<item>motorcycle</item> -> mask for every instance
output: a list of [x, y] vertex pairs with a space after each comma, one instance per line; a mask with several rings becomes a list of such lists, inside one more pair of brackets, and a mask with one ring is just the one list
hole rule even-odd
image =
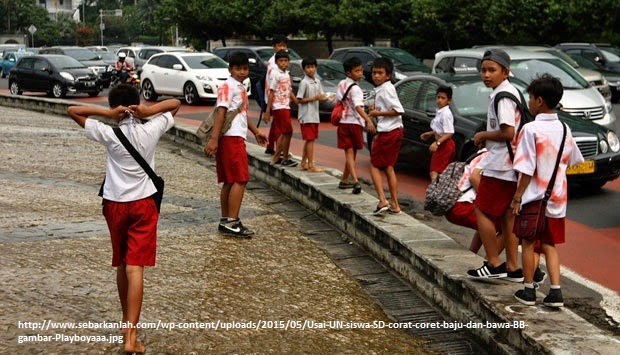
[[[141, 88], [140, 77], [136, 71], [137, 68], [133, 68], [127, 72], [127, 78], [124, 84], [130, 85], [140, 90]], [[111, 82], [110, 87], [114, 87], [121, 84], [121, 77], [119, 72], [115, 69], [112, 74], [112, 78]]]

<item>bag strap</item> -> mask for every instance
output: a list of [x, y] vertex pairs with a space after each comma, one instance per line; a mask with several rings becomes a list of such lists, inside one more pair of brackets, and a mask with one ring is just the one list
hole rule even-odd
[[350, 91], [353, 86], [357, 85], [357, 83], [354, 83], [350, 85], [346, 90], [344, 94], [342, 99], [341, 100], [343, 103], [346, 100], [348, 95]]
[[554, 169], [553, 173], [546, 190], [543, 199], [545, 203], [550, 199], [552, 190], [556, 179], [559, 166], [564, 148], [567, 133], [567, 129], [565, 124], [560, 121], [563, 127], [563, 136], [559, 150], [556, 160]]
[[150, 166], [133, 146], [121, 130], [119, 126], [113, 129], [113, 130], [116, 135], [126, 149], [143, 169], [154, 183], [158, 177]]
[[[526, 108], [523, 106], [525, 101], [525, 100], [521, 92], [519, 90], [519, 94], [521, 101], [519, 101], [515, 95], [509, 92], [505, 91], [500, 91], [494, 98], [494, 111], [499, 121], [498, 109], [499, 103], [502, 99], [506, 98], [514, 101], [521, 115], [521, 119], [515, 134], [517, 137], [522, 128], [524, 123], [524, 117]], [[512, 138], [511, 141], [505, 141], [506, 146], [510, 157], [511, 161], [514, 162], [514, 154], [511, 144]]]

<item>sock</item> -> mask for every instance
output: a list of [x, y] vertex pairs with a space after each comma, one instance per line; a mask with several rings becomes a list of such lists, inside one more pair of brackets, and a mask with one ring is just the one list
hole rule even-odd
[[555, 289], [560, 290], [561, 288], [561, 286], [559, 285], [551, 285], [550, 287], [551, 289]]
[[533, 283], [524, 283], [525, 288], [528, 289], [534, 289], [534, 287]]

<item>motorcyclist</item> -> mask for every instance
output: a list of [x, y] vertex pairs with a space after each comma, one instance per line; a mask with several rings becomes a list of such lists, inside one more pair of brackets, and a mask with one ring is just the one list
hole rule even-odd
[[118, 59], [115, 65], [115, 67], [116, 71], [121, 83], [126, 83], [129, 76], [130, 72], [132, 69], [132, 65], [127, 61], [126, 60], [126, 54], [122, 52], [118, 54]]

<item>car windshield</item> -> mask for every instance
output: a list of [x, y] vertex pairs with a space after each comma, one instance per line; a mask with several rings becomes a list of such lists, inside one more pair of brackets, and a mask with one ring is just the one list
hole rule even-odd
[[563, 60], [572, 66], [572, 67], [577, 68], [579, 67], [579, 64], [571, 57], [567, 54], [559, 50], [554, 49], [550, 49], [552, 48], [541, 51], [543, 52], [551, 54]]
[[191, 69], [202, 69], [223, 68], [228, 68], [228, 64], [223, 60], [216, 56], [206, 55], [204, 56], [184, 56], [182, 57], [187, 64]]
[[529, 84], [533, 80], [547, 73], [559, 79], [565, 89], [583, 89], [588, 87], [588, 82], [569, 65], [565, 62], [559, 59], [527, 59], [523, 60], [514, 60], [511, 65], [511, 73], [517, 78]]
[[316, 72], [320, 79], [325, 80], [341, 80], [346, 78], [346, 76], [342, 63], [338, 62], [318, 62], [317, 72]]
[[86, 66], [72, 57], [63, 56], [61, 57], [50, 57], [46, 58], [53, 64], [53, 66], [61, 70], [63, 69], [82, 68], [86, 68]]
[[601, 50], [605, 58], [608, 62], [620, 62], [620, 57], [617, 55], [607, 50]]
[[[467, 82], [462, 82], [452, 83], [453, 95], [452, 101], [461, 115], [466, 116], [477, 116], [486, 117], [489, 106], [489, 96], [493, 90], [487, 87], [480, 81]], [[525, 87], [514, 80], [510, 82], [523, 93], [525, 92]], [[527, 103], [529, 95], [523, 94]]]
[[428, 71], [426, 66], [418, 59], [409, 53], [401, 49], [397, 48], [381, 48], [376, 50], [381, 56], [386, 57], [392, 60], [394, 64], [394, 66], [403, 71], [412, 71], [419, 70]]
[[598, 47], [605, 51], [610, 52], [618, 56], [620, 56], [620, 48], [612, 45], [605, 44], [601, 45], [599, 43]]
[[116, 60], [117, 58], [117, 56], [112, 53], [108, 52], [97, 52], [97, 55], [101, 57], [101, 59], [106, 60]]
[[[267, 61], [274, 55], [274, 50], [271, 48], [264, 48], [266, 49], [261, 49], [257, 50], [258, 55], [261, 60], [266, 62]], [[291, 60], [298, 60], [303, 59], [294, 50], [289, 48], [288, 51], [290, 59]]]
[[80, 61], [96, 60], [98, 59], [97, 54], [89, 50], [81, 48], [77, 48], [73, 49], [66, 49], [64, 52], [68, 55]]

